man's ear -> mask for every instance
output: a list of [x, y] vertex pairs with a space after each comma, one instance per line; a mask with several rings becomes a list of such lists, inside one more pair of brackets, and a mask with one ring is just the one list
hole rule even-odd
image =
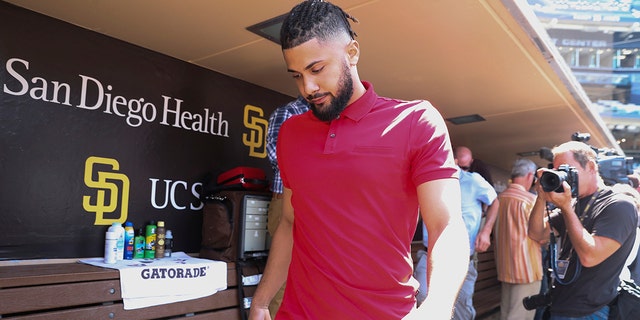
[[357, 65], [359, 58], [360, 53], [359, 44], [356, 40], [351, 40], [347, 47], [347, 51], [349, 63], [352, 67], [353, 66]]
[[587, 165], [590, 172], [596, 172], [597, 164], [596, 160], [590, 160]]

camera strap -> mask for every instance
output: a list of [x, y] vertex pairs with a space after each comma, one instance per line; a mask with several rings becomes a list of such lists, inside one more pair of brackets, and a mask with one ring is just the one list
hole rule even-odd
[[603, 190], [599, 188], [598, 189], [591, 197], [589, 201], [586, 205], [579, 217], [581, 222], [584, 227], [585, 225], [585, 219], [588, 218], [591, 220], [591, 208], [595, 201], [601, 192]]
[[[580, 275], [581, 265], [579, 259], [577, 256], [571, 243], [566, 226], [565, 224], [564, 233], [561, 240], [561, 246], [560, 255], [566, 259], [558, 259], [557, 245], [554, 238], [551, 243], [552, 267], [555, 279], [559, 283], [563, 285], [567, 285], [573, 282]], [[588, 228], [585, 225], [585, 219], [590, 224], [592, 220], [591, 208], [598, 197], [602, 189], [598, 189], [591, 197], [583, 210], [578, 210], [580, 202], [576, 200], [574, 211], [581, 211], [578, 216], [583, 227]], [[575, 270], [571, 279], [572, 280], [564, 281], [565, 276], [569, 268], [571, 260], [575, 260], [574, 267]]]
[[[581, 223], [584, 228], [588, 229], [592, 226], [588, 226], [585, 224], [591, 224], [592, 220], [592, 207], [594, 203], [600, 194], [602, 190], [600, 188], [595, 192], [593, 193], [588, 201], [584, 207], [585, 208], [580, 208], [581, 203], [579, 200], [575, 202], [574, 207], [574, 212], [578, 217]], [[567, 259], [571, 259], [574, 250], [568, 234], [566, 225], [564, 226], [565, 231], [562, 236], [561, 245], [560, 256], [564, 257]], [[592, 230], [587, 230], [590, 232]]]

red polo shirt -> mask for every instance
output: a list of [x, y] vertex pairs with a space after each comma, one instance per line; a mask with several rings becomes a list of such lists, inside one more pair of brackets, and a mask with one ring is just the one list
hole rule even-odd
[[418, 218], [417, 185], [428, 181], [458, 176], [450, 151], [451, 147], [447, 129], [441, 116], [431, 104], [425, 101], [406, 102], [377, 96], [370, 84], [365, 82], [366, 93], [343, 111], [339, 118], [330, 122], [319, 121], [311, 112], [291, 118], [283, 124], [278, 140], [277, 155], [284, 185], [293, 190], [292, 202], [295, 214], [293, 235], [294, 244], [284, 300], [277, 319], [379, 319], [402, 318], [414, 307], [417, 282], [413, 279], [410, 246]]

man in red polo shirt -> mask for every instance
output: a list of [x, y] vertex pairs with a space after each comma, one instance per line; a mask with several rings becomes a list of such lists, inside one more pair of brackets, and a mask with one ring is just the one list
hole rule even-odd
[[[253, 320], [270, 319], [267, 308], [270, 300], [285, 280], [287, 285], [277, 319], [450, 319], [456, 295], [466, 274], [469, 258], [468, 238], [461, 215], [460, 191], [447, 128], [439, 112], [427, 101], [405, 101], [379, 97], [369, 83], [360, 81], [357, 70], [360, 49], [348, 20], [353, 18], [331, 3], [313, 0], [295, 6], [283, 23], [281, 37], [284, 58], [301, 94], [309, 103], [312, 111], [289, 119], [281, 127], [276, 150], [284, 186], [282, 219], [275, 233], [266, 270], [253, 298], [250, 316]], [[418, 282], [413, 278], [410, 245], [418, 222], [418, 206], [430, 236], [429, 295], [419, 309], [414, 306]]]

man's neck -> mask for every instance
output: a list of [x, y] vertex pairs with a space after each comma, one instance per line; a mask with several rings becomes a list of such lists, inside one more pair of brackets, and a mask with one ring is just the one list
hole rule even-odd
[[350, 105], [356, 101], [360, 98], [366, 93], [367, 89], [364, 85], [360, 80], [359, 77], [354, 77], [353, 84], [354, 85], [353, 92], [352, 96], [347, 105], [347, 106]]
[[581, 197], [579, 198], [589, 197], [594, 194], [597, 190], [601, 188], [600, 184], [596, 183], [594, 184], [589, 184], [587, 188], [583, 194], [585, 195]]
[[518, 185], [525, 189], [527, 191], [530, 186], [527, 185], [528, 180], [524, 177], [516, 177], [512, 179], [512, 184]]

